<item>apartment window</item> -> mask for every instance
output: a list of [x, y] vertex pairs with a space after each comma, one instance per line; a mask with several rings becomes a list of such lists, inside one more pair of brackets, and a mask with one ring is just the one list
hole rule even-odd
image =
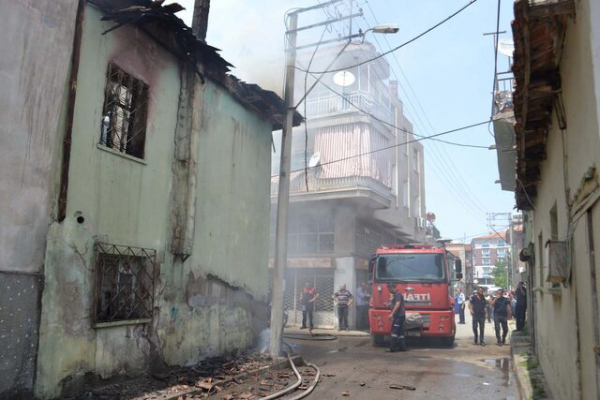
[[156, 255], [155, 250], [122, 246], [102, 243], [97, 243], [95, 247], [96, 255], [96, 265], [95, 318], [96, 322], [108, 322], [147, 319], [152, 317], [154, 294], [154, 288], [156, 277], [155, 259]]
[[489, 258], [483, 258], [482, 260], [482, 264], [485, 265], [491, 265], [491, 259]]
[[557, 207], [556, 202], [552, 208], [551, 207], [550, 214], [550, 220], [551, 236], [551, 240], [556, 241], [558, 240], [558, 220]]
[[489, 248], [487, 249], [482, 249], [482, 256], [485, 257], [489, 257], [490, 255], [490, 250]]
[[484, 248], [489, 248], [490, 246], [490, 244], [488, 240], [486, 240], [481, 242], [481, 247]]
[[544, 264], [544, 251], [543, 234], [540, 230], [538, 237], [537, 249], [538, 247], [538, 257], [539, 279], [539, 287], [543, 287], [544, 285], [544, 276], [543, 272]]
[[506, 242], [502, 239], [499, 239], [497, 242], [497, 247], [504, 247], [506, 246]]
[[392, 162], [391, 167], [391, 176], [392, 181], [391, 183], [393, 195], [398, 193], [398, 171], [397, 164]]
[[306, 215], [295, 215], [290, 217], [288, 233], [288, 249], [291, 254], [331, 253], [334, 249], [334, 217], [329, 215], [324, 216]]
[[418, 150], [414, 150], [413, 153], [413, 170], [416, 172], [420, 171], [419, 170], [419, 154]]
[[128, 74], [116, 65], [111, 63], [108, 67], [107, 74], [107, 82], [105, 90], [105, 98], [102, 117], [100, 140], [100, 145], [137, 158], [144, 158], [144, 150], [146, 135], [146, 131], [148, 100], [148, 86], [142, 81]]
[[497, 252], [497, 256], [501, 258], [504, 258], [506, 255], [506, 249], [498, 249]]

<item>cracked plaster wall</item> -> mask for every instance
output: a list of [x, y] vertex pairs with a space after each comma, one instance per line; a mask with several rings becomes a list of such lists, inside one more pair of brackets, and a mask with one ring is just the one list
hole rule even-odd
[[[76, 392], [91, 375], [105, 378], [118, 374], [136, 374], [168, 365], [188, 365], [206, 357], [250, 346], [266, 323], [266, 311], [268, 231], [270, 154], [270, 124], [239, 104], [226, 90], [211, 82], [199, 87], [208, 104], [202, 111], [201, 135], [198, 150], [195, 236], [191, 257], [183, 262], [169, 252], [170, 213], [175, 130], [181, 70], [178, 62], [155, 43], [133, 28], [126, 26], [105, 35], [100, 34], [112, 25], [100, 21], [100, 11], [88, 4], [85, 15], [73, 134], [66, 220], [52, 225], [47, 237], [45, 282], [37, 373], [36, 394], [45, 399]], [[151, 323], [98, 329], [93, 327], [94, 260], [93, 245], [95, 241], [155, 249], [160, 272], [156, 290], [154, 315]], [[145, 81], [150, 87], [149, 118], [144, 161], [140, 162], [98, 147], [107, 63], [112, 60], [127, 72]], [[77, 216], [85, 217], [83, 224], [76, 221]]]

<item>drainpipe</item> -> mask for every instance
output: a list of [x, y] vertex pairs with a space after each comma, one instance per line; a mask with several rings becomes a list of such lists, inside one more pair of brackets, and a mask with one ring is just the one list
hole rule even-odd
[[73, 125], [76, 98], [77, 84], [81, 49], [82, 29], [86, 0], [79, 0], [77, 8], [72, 50], [71, 66], [70, 70], [68, 104], [67, 115], [67, 126], [63, 141], [62, 157], [57, 218], [60, 223], [65, 219], [66, 213], [68, 189], [68, 184]]
[[[200, 113], [203, 97], [200, 90], [197, 90], [197, 75], [195, 70], [188, 65], [183, 64], [181, 74], [181, 82], [177, 123], [175, 134], [175, 157], [173, 167], [174, 181], [172, 195], [173, 211], [172, 209], [173, 225], [171, 248], [171, 252], [180, 258], [183, 263], [192, 253], [195, 228], [196, 195], [197, 181], [196, 171], [197, 165], [197, 155], [201, 122]], [[195, 35], [205, 41], [210, 0], [196, 0], [194, 10], [192, 29]]]

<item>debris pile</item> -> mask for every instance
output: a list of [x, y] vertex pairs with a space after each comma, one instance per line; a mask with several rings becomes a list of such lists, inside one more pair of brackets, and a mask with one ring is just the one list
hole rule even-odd
[[233, 400], [243, 399], [248, 400], [256, 399], [285, 388], [293, 377], [291, 373], [286, 371], [270, 371], [269, 367], [273, 364], [273, 360], [267, 355], [259, 353], [241, 352], [234, 357], [215, 357], [206, 359], [193, 366], [174, 368], [162, 373], [156, 373], [149, 376], [106, 384], [101, 387], [88, 388], [85, 392], [69, 399], [76, 400], [82, 399], [107, 400], [117, 399], [156, 400], [175, 400], [202, 399], [214, 395], [214, 399]]

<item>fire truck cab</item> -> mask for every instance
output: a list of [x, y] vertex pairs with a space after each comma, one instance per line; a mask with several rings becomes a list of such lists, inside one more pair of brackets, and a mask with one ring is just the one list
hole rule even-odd
[[391, 333], [391, 321], [389, 320], [391, 295], [387, 288], [387, 283], [393, 283], [404, 296], [406, 314], [405, 337], [438, 337], [445, 346], [453, 347], [456, 330], [452, 281], [462, 278], [462, 262], [443, 247], [427, 244], [412, 244], [410, 245], [392, 245], [379, 248], [369, 264], [369, 272], [372, 285], [372, 295], [370, 303], [369, 316], [370, 331], [375, 345], [383, 343], [384, 337]]

